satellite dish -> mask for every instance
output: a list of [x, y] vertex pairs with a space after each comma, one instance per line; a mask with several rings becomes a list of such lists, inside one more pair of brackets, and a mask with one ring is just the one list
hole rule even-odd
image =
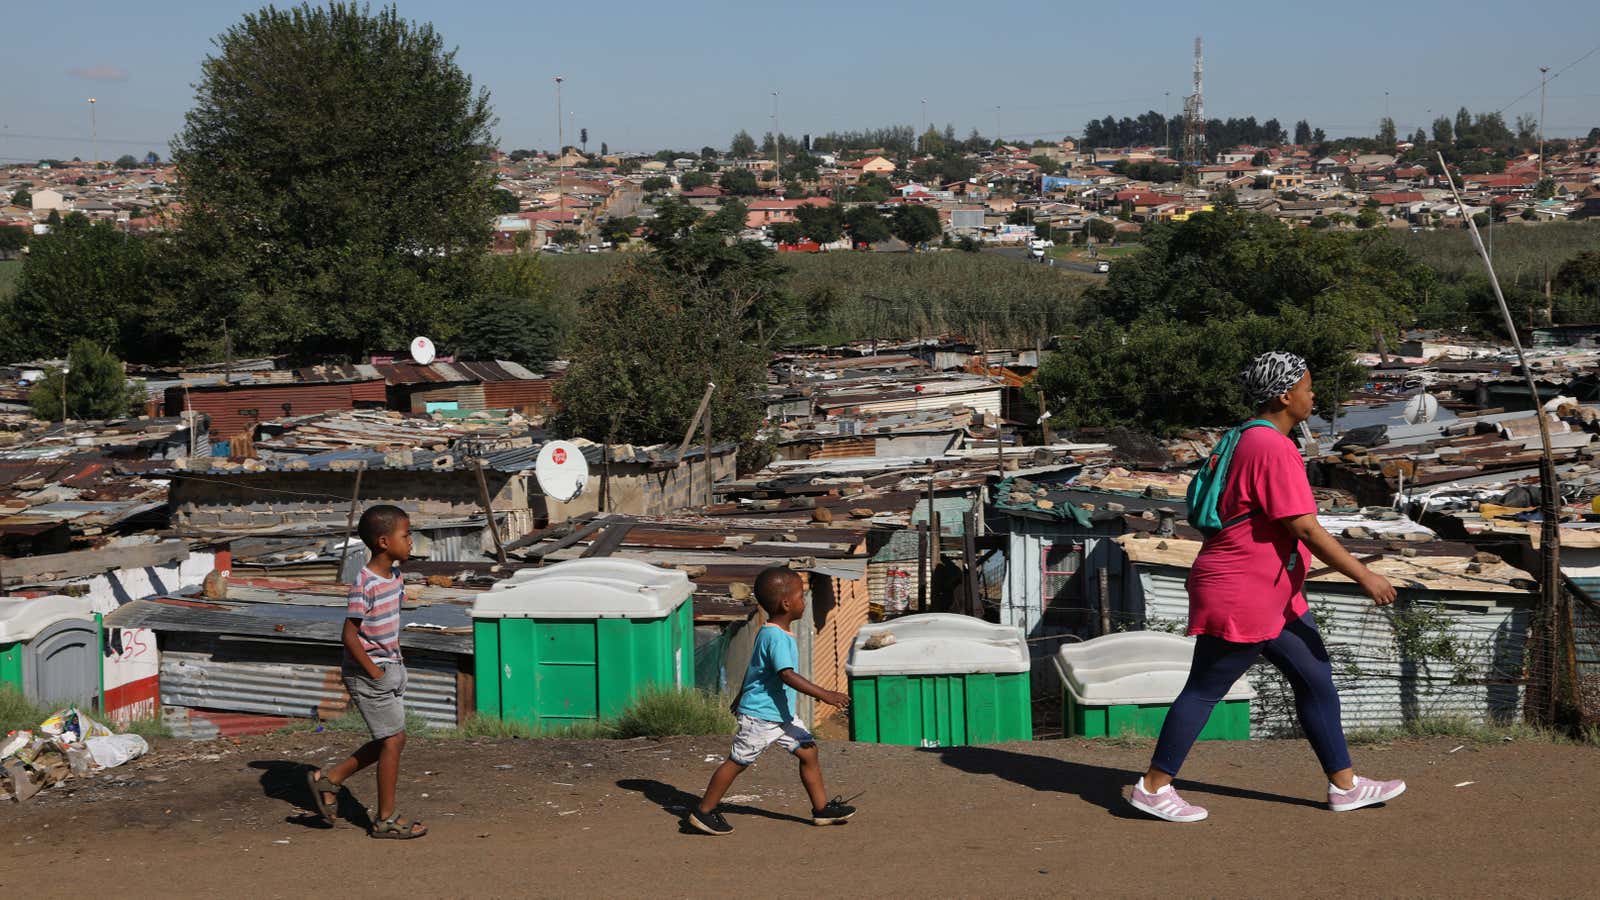
[[410, 343], [410, 353], [413, 360], [419, 365], [426, 366], [432, 363], [436, 356], [436, 350], [432, 341], [424, 336], [418, 336]]
[[1404, 407], [1403, 417], [1408, 424], [1414, 425], [1432, 422], [1438, 416], [1439, 404], [1436, 398], [1426, 392], [1422, 392], [1409, 399]]
[[536, 479], [543, 493], [549, 498], [558, 502], [569, 502], [581, 495], [586, 486], [589, 474], [588, 465], [581, 448], [570, 442], [558, 440], [546, 443], [538, 455], [535, 467]]

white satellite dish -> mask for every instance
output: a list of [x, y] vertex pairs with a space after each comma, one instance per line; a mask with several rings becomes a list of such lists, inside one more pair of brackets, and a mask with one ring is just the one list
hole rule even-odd
[[587, 484], [589, 469], [581, 448], [570, 442], [558, 440], [546, 443], [538, 455], [535, 467], [536, 480], [545, 496], [558, 502], [569, 502], [581, 495]]
[[1422, 392], [1409, 399], [1404, 408], [1403, 417], [1408, 424], [1415, 425], [1434, 421], [1438, 414], [1439, 408], [1438, 400], [1430, 394]]
[[413, 360], [419, 365], [426, 366], [432, 363], [436, 357], [436, 350], [432, 341], [424, 336], [418, 336], [410, 343], [410, 353]]

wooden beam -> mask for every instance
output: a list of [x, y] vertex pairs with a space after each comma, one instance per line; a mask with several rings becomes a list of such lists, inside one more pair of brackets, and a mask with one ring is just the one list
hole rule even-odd
[[96, 549], [30, 557], [13, 558], [6, 560], [3, 573], [4, 583], [14, 585], [98, 575], [113, 570], [160, 566], [187, 558], [190, 551], [186, 541], [165, 541], [158, 543], [119, 548]]
[[591, 543], [582, 554], [580, 558], [605, 557], [610, 556], [622, 545], [628, 534], [635, 525], [630, 522], [625, 522], [608, 527], [599, 539]]
[[530, 549], [521, 555], [524, 559], [541, 561], [550, 554], [571, 546], [585, 539], [605, 525], [610, 521], [611, 517], [607, 516], [589, 522], [559, 540]]
[[481, 458], [474, 458], [474, 466], [481, 504], [485, 512], [499, 563], [504, 566], [507, 562], [506, 551], [499, 530], [492, 505], [492, 499], [488, 489]]
[[349, 545], [354, 527], [359, 504], [361, 479], [365, 469], [364, 467], [356, 470], [356, 477], [343, 540], [341, 546], [341, 556], [335, 579], [336, 583], [342, 583], [344, 567], [348, 556]]

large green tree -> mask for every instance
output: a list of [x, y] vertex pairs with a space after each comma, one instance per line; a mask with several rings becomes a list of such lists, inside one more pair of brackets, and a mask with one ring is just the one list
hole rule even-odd
[[834, 205], [819, 206], [807, 203], [796, 208], [796, 218], [804, 236], [820, 245], [836, 242], [843, 236], [844, 220], [840, 208]]
[[306, 358], [401, 346], [417, 332], [450, 341], [465, 305], [475, 294], [494, 201], [492, 171], [486, 162], [493, 122], [487, 92], [476, 88], [432, 26], [406, 21], [391, 7], [372, 12], [356, 4], [334, 3], [326, 7], [262, 8], [215, 38], [216, 52], [204, 60], [194, 103], [172, 148], [186, 205], [180, 233], [191, 288], [172, 304], [188, 326], [178, 325], [179, 339], [192, 352], [209, 343], [216, 320], [231, 319], [238, 347]]
[[844, 214], [844, 223], [850, 234], [853, 244], [875, 244], [889, 239], [892, 235], [888, 225], [884, 218], [873, 204], [858, 204], [850, 207]]
[[118, 231], [110, 221], [91, 222], [80, 213], [66, 215], [50, 233], [32, 238], [13, 300], [9, 323], [0, 322], [0, 328], [11, 328], [23, 354], [59, 358], [80, 338], [97, 346], [113, 348], [122, 357], [144, 361], [161, 358], [163, 351], [151, 337], [162, 329], [150, 300], [161, 280], [160, 247], [153, 239]]
[[735, 196], [748, 196], [756, 194], [759, 190], [755, 174], [749, 170], [733, 168], [722, 172], [719, 179], [719, 185], [724, 192]]
[[781, 284], [783, 271], [770, 251], [756, 243], [736, 240], [745, 212], [741, 204], [731, 203], [710, 217], [678, 200], [661, 203], [647, 239], [657, 252], [627, 260], [584, 298], [584, 316], [573, 341], [572, 362], [557, 392], [563, 409], [553, 427], [559, 433], [617, 442], [649, 444], [681, 440], [708, 382], [716, 384], [712, 407], [715, 439], [749, 440], [762, 420], [766, 364], [770, 345], [783, 331], [776, 325], [795, 311]]
[[1349, 353], [1370, 343], [1374, 333], [1394, 333], [1430, 295], [1435, 274], [1410, 255], [1385, 230], [1351, 233], [1289, 228], [1265, 216], [1229, 209], [1197, 214], [1184, 222], [1155, 226], [1145, 232], [1142, 249], [1119, 260], [1106, 281], [1086, 294], [1085, 325], [1075, 346], [1050, 358], [1040, 371], [1039, 383], [1064, 425], [1129, 424], [1169, 433], [1185, 427], [1234, 425], [1247, 413], [1236, 386], [1236, 374], [1254, 354], [1277, 348], [1299, 353], [1310, 361], [1322, 409], [1327, 409], [1358, 382]]
[[930, 207], [914, 204], [904, 204], [897, 207], [891, 215], [889, 221], [889, 227], [894, 236], [909, 245], [914, 249], [938, 236], [941, 232], [942, 228], [937, 210]]

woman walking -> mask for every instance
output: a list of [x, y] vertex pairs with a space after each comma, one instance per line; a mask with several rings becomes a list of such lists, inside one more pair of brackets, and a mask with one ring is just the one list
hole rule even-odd
[[1299, 721], [1328, 779], [1328, 807], [1341, 812], [1388, 801], [1404, 792], [1404, 781], [1377, 781], [1354, 775], [1340, 720], [1340, 707], [1329, 658], [1302, 591], [1307, 569], [1306, 551], [1354, 581], [1380, 607], [1394, 602], [1395, 589], [1353, 557], [1318, 523], [1317, 510], [1299, 450], [1288, 434], [1312, 415], [1314, 396], [1307, 362], [1294, 354], [1273, 351], [1256, 358], [1241, 375], [1247, 398], [1257, 408], [1256, 419], [1271, 426], [1247, 427], [1238, 437], [1216, 508], [1222, 527], [1204, 542], [1187, 582], [1190, 605], [1188, 634], [1198, 636], [1189, 678], [1166, 717], [1149, 769], [1134, 787], [1129, 801], [1137, 809], [1166, 821], [1193, 822], [1207, 818], [1207, 810], [1184, 801], [1171, 784], [1215, 705], [1258, 657], [1264, 656], [1290, 681]]

